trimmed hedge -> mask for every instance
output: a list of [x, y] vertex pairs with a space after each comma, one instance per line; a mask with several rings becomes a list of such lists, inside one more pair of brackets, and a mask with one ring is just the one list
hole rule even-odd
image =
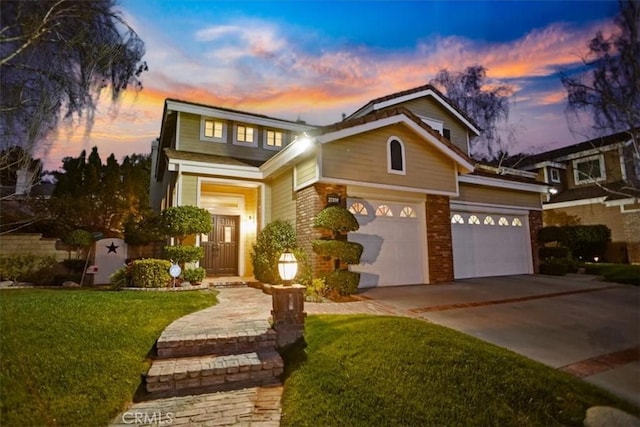
[[566, 232], [561, 227], [555, 226], [547, 226], [549, 227], [544, 227], [539, 230], [537, 236], [538, 243], [544, 244], [554, 242], [559, 242], [561, 243], [565, 241], [567, 237]]
[[358, 230], [359, 225], [354, 215], [345, 208], [340, 206], [331, 206], [325, 208], [316, 215], [313, 226], [315, 228], [321, 228], [330, 230], [335, 233], [342, 234]]
[[[296, 233], [294, 227], [289, 221], [278, 219], [268, 224], [257, 234], [256, 239], [251, 256], [254, 272], [254, 277], [260, 282], [272, 284], [276, 284], [281, 282], [278, 272], [277, 261], [282, 252], [288, 249], [292, 249], [296, 247]], [[299, 262], [298, 253], [293, 251]]]
[[206, 276], [206, 270], [200, 266], [196, 268], [189, 268], [182, 271], [182, 278], [186, 281], [193, 283], [201, 283]]
[[204, 255], [204, 250], [202, 247], [188, 246], [165, 246], [164, 249], [164, 256], [165, 258], [183, 266], [188, 262], [194, 262], [200, 260]]
[[573, 255], [576, 259], [580, 258], [586, 260], [593, 260], [595, 256], [603, 260], [606, 250], [607, 244], [611, 239], [611, 231], [606, 225], [578, 225], [576, 226], [564, 226], [562, 229], [566, 236], [563, 242], [564, 246], [568, 247]]
[[2, 279], [9, 280], [16, 282], [29, 282], [42, 285], [51, 283], [54, 277], [53, 273], [53, 269], [57, 262], [54, 256], [41, 256], [28, 253], [29, 254], [18, 254], [0, 257], [0, 276]]
[[131, 285], [135, 287], [150, 288], [166, 287], [171, 283], [171, 277], [168, 271], [171, 265], [171, 264], [168, 260], [154, 259], [146, 259], [133, 262], [130, 272], [131, 276]]
[[358, 264], [360, 260], [363, 251], [363, 247], [360, 243], [336, 240], [316, 240], [312, 242], [312, 248], [315, 253], [322, 256], [336, 257], [347, 264]]
[[356, 294], [360, 278], [360, 273], [342, 269], [340, 270], [336, 270], [328, 274], [325, 278], [326, 285], [330, 288], [338, 291], [342, 295], [351, 295]]
[[540, 273], [543, 274], [550, 275], [563, 276], [568, 273], [569, 267], [567, 263], [540, 263]]
[[565, 247], [541, 247], [539, 250], [539, 255], [541, 259], [554, 258], [559, 258], [564, 259], [568, 258], [569, 254], [569, 249]]

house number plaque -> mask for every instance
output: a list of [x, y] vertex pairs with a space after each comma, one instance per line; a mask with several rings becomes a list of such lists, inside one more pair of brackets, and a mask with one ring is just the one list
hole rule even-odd
[[327, 206], [329, 206], [340, 205], [341, 201], [340, 195], [333, 193], [327, 195]]

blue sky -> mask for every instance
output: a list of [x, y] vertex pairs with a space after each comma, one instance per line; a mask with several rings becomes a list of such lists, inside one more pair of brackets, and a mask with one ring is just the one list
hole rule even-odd
[[100, 103], [96, 121], [91, 134], [61, 132], [47, 159], [47, 168], [57, 168], [63, 156], [77, 156], [81, 150], [97, 145], [104, 159], [113, 151], [118, 158], [133, 152], [148, 152], [151, 141], [159, 135], [164, 98], [169, 97], [239, 109], [289, 119], [301, 118], [310, 123], [323, 125], [339, 121], [342, 113], [350, 114], [371, 99], [427, 83], [442, 68], [457, 71], [479, 63], [487, 68], [491, 84], [511, 83], [515, 89], [509, 124], [517, 129], [517, 138], [509, 149], [513, 151], [539, 151], [585, 140], [585, 134], [571, 134], [564, 118], [564, 92], [557, 72], [561, 69], [570, 70], [580, 65], [580, 55], [585, 53], [588, 42], [598, 30], [610, 35], [618, 5], [616, 1], [475, 1], [471, 2], [391, 1], [262, 1], [234, 2], [181, 0], [122, 0], [119, 6], [125, 19], [145, 42], [150, 71], [143, 76], [144, 90], [136, 96], [128, 95], [114, 108], [105, 101]]

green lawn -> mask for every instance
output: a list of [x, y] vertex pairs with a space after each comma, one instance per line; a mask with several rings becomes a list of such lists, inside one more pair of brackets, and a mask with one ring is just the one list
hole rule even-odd
[[121, 292], [78, 290], [6, 290], [0, 292], [0, 426], [105, 426], [132, 398], [149, 365], [145, 358], [164, 328], [175, 319], [216, 303], [215, 293], [207, 291], [170, 293], [158, 292]]
[[587, 408], [593, 405], [612, 405], [638, 415], [638, 409], [589, 384], [500, 348], [446, 328], [413, 319], [369, 316], [327, 316], [309, 316], [306, 325], [306, 338], [308, 346], [304, 352], [288, 354], [287, 375], [283, 397], [283, 426], [532, 426], [581, 425]]
[[640, 286], [640, 265], [619, 264], [601, 263], [587, 263], [583, 265], [587, 274], [591, 274], [601, 276], [602, 280], [606, 281]]

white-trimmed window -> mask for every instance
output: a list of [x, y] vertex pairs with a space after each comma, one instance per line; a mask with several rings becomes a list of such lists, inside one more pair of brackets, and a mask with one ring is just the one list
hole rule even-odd
[[257, 146], [257, 136], [254, 127], [242, 124], [235, 124], [235, 134], [234, 143], [236, 144], [252, 146]]
[[226, 142], [226, 127], [223, 121], [210, 118], [202, 117], [201, 122], [201, 127], [200, 136], [201, 140], [209, 141], [222, 142]]
[[495, 222], [492, 216], [486, 216], [484, 219], [484, 225], [495, 225]]
[[404, 144], [399, 138], [395, 137], [390, 137], [387, 142], [387, 163], [388, 167], [387, 169], [388, 173], [406, 175], [406, 164]]
[[377, 207], [376, 212], [375, 211], [376, 216], [384, 216], [391, 217], [393, 216], [393, 212], [392, 212], [390, 207], [386, 205], [381, 205]]
[[416, 218], [416, 214], [415, 210], [411, 207], [410, 206], [407, 206], [403, 207], [400, 213], [400, 217], [409, 218]]
[[451, 219], [451, 223], [454, 224], [464, 224], [464, 218], [459, 214], [454, 214]]
[[350, 206], [349, 210], [352, 214], [356, 215], [360, 215], [364, 216], [368, 215], [368, 212], [366, 208], [362, 203], [358, 202], [355, 202]]
[[560, 175], [559, 170], [554, 168], [550, 168], [550, 178], [551, 182], [558, 183], [560, 183]]
[[271, 129], [267, 129], [265, 132], [264, 147], [270, 149], [280, 149], [284, 144], [284, 140], [285, 136], [284, 136], [283, 132]]
[[499, 226], [508, 226], [510, 225], [508, 219], [504, 217], [500, 217], [498, 223]]
[[604, 156], [601, 154], [591, 156], [574, 160], [573, 163], [574, 178], [576, 184], [580, 184], [591, 183], [605, 180], [606, 176], [604, 160]]

